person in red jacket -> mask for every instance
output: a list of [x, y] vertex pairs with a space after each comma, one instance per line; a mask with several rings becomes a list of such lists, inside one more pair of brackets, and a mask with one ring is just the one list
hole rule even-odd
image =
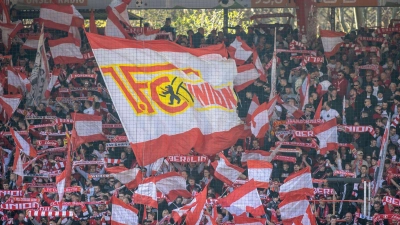
[[344, 76], [344, 71], [339, 71], [337, 75], [338, 78], [333, 80], [332, 85], [336, 87], [338, 95], [339, 96], [342, 98], [346, 95], [348, 88], [348, 81]]

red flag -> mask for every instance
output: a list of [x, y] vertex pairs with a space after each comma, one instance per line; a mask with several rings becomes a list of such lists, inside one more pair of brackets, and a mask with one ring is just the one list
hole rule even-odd
[[207, 185], [196, 197], [196, 201], [197, 203], [193, 209], [187, 212], [186, 221], [187, 224], [200, 224], [200, 223], [203, 218], [204, 213], [204, 209], [207, 198]]
[[322, 97], [317, 108], [315, 112], [314, 119], [320, 119], [321, 115], [322, 107], [323, 98]]
[[312, 179], [310, 169], [311, 168], [307, 167], [295, 173], [294, 173], [289, 176], [284, 180], [284, 184], [280, 186], [280, 195], [281, 199], [283, 199], [295, 192], [307, 196], [314, 196], [314, 191]]
[[157, 196], [157, 192], [155, 183], [152, 182], [149, 182], [145, 183], [139, 184], [138, 188], [135, 192], [133, 196], [133, 201], [134, 199], [135, 204], [141, 204], [150, 206], [154, 208], [158, 208]]
[[253, 53], [251, 48], [247, 45], [245, 41], [243, 40], [238, 36], [237, 36], [235, 40], [230, 45], [227, 49], [228, 53], [229, 53], [230, 57], [236, 61], [236, 65], [243, 65], [249, 58], [252, 54]]
[[65, 169], [62, 173], [57, 176], [56, 177], [56, 185], [59, 198], [58, 200], [60, 203], [63, 199], [64, 194], [64, 190], [66, 186], [66, 182], [67, 172]]
[[142, 180], [142, 176], [143, 176], [141, 171], [140, 168], [137, 168], [129, 169], [123, 166], [118, 166], [116, 167], [106, 168], [107, 173], [109, 173], [117, 179], [128, 188], [131, 189], [136, 188]]
[[22, 137], [19, 133], [14, 131], [14, 129], [10, 128], [10, 131], [15, 143], [16, 147], [17, 147], [17, 151], [21, 151], [26, 155], [30, 157], [36, 157], [37, 153], [35, 148]]
[[167, 196], [168, 199], [174, 199], [179, 196], [181, 196], [187, 198], [191, 197], [192, 195], [191, 193], [187, 191], [186, 186], [186, 180], [179, 174], [175, 172], [171, 172], [153, 177], [149, 177], [142, 182], [152, 182], [156, 184], [157, 189]]
[[111, 213], [112, 211], [111, 218], [111, 225], [117, 225], [134, 224], [138, 224], [138, 210], [132, 206], [126, 203], [114, 196], [111, 197], [112, 206]]
[[22, 97], [21, 95], [2, 95], [4, 96], [0, 96], [0, 112], [3, 111], [4, 111], [6, 115], [4, 118], [10, 118], [19, 105], [20, 101], [21, 101]]
[[336, 54], [336, 53], [340, 48], [340, 47], [343, 42], [343, 41], [342, 37], [346, 36], [344, 32], [336, 32], [328, 30], [320, 30], [320, 35], [324, 49], [325, 56], [328, 58]]
[[283, 224], [298, 225], [316, 225], [316, 221], [314, 216], [311, 210], [308, 199], [307, 199], [306, 195], [289, 193], [288, 198], [285, 198], [279, 205], [279, 207]]
[[92, 10], [91, 9], [90, 20], [89, 30], [91, 33], [98, 34], [98, 32], [97, 27], [95, 22], [94, 11]]
[[318, 126], [313, 128], [314, 135], [318, 138], [319, 142], [320, 152], [323, 156], [325, 154], [329, 151], [338, 149], [338, 140], [337, 123], [335, 118], [334, 118]]
[[260, 105], [254, 112], [252, 116], [251, 123], [251, 130], [254, 135], [258, 138], [263, 138], [266, 133], [269, 129], [270, 118], [271, 118], [275, 109], [275, 106], [280, 95], [276, 95], [275, 97], [268, 102], [266, 102]]

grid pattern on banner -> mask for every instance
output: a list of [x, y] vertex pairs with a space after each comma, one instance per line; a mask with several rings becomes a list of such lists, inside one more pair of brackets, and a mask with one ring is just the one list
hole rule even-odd
[[[289, 19], [287, 24], [259, 24], [252, 26], [245, 21], [242, 26], [205, 30], [203, 26], [182, 28], [183, 20], [169, 10], [159, 10], [160, 16], [170, 14], [160, 26], [149, 26], [160, 21], [146, 21], [143, 27], [135, 27], [131, 20], [141, 18], [128, 9], [130, 0], [112, 0], [107, 8], [89, 13], [72, 5], [44, 4], [31, 16], [9, 8], [8, 2], [0, 1], [2, 19], [0, 26], [2, 34], [0, 89], [0, 206], [1, 220], [7, 224], [140, 224], [144, 225], [241, 224], [346, 224], [395, 223], [400, 220], [399, 163], [400, 83], [398, 49], [400, 28], [392, 24], [390, 28], [362, 29], [350, 33], [321, 30], [316, 34], [318, 10], [311, 12], [314, 17], [308, 31], [297, 29]], [[284, 11], [271, 9], [272, 14], [250, 17], [255, 20], [294, 16]], [[234, 0], [218, 3], [223, 7], [240, 7]], [[218, 19], [222, 10], [208, 10]], [[136, 1], [138, 7], [145, 1]], [[30, 18], [18, 18], [19, 14]]]

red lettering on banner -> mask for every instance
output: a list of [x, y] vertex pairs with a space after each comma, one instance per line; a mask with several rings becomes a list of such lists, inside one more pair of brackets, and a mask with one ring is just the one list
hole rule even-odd
[[313, 137], [314, 135], [313, 131], [295, 131], [295, 136], [300, 137]]
[[202, 83], [204, 84], [197, 85], [187, 84], [188, 88], [199, 101], [202, 105], [202, 106], [206, 106], [213, 105], [215, 104], [227, 109], [234, 109], [236, 106], [237, 102], [233, 93], [231, 89], [227, 87], [217, 90], [207, 83]]
[[2, 209], [9, 210], [18, 210], [29, 209], [38, 208], [39, 206], [40, 205], [36, 202], [32, 203], [25, 203], [9, 204], [0, 204], [0, 208]]

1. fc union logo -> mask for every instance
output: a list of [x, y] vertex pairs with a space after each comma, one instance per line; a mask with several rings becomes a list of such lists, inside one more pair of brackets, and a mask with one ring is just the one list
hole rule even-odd
[[[159, 70], [159, 75], [154, 77], [150, 80], [139, 80], [134, 77], [136, 76], [148, 76], [143, 73], [143, 67], [131, 66], [121, 66], [115, 67], [101, 67], [102, 71], [105, 76], [110, 76], [118, 87], [137, 115], [148, 114], [146, 115], [157, 114], [156, 107], [165, 113], [170, 114], [177, 114], [185, 111], [194, 105], [194, 98], [188, 90], [186, 85], [181, 78], [167, 73], [172, 70], [166, 68]], [[155, 70], [153, 68], [157, 68], [157, 71], [161, 66], [157, 67], [153, 67], [150, 71], [154, 74]], [[117, 74], [117, 70], [123, 72]]]

